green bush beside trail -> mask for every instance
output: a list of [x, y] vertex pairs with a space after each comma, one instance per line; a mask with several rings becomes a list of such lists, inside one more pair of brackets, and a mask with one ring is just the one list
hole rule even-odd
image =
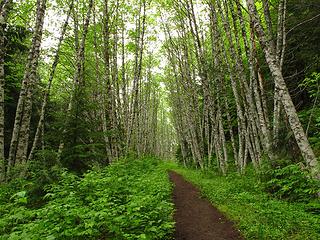
[[171, 238], [174, 227], [173, 216], [173, 206], [171, 202], [171, 187], [166, 170], [161, 167], [156, 159], [149, 158], [139, 160], [129, 159], [123, 160], [101, 170], [93, 170], [89, 172], [82, 178], [67, 172], [62, 173], [60, 181], [47, 187], [45, 198], [46, 202], [42, 207], [34, 209], [29, 207], [27, 193], [23, 188], [8, 199], [3, 198], [5, 186], [0, 194], [0, 239], [91, 239], [124, 239], [128, 240], [133, 239], [165, 240]]

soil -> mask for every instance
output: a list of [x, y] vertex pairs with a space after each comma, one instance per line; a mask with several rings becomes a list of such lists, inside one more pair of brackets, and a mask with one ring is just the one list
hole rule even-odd
[[201, 195], [198, 189], [190, 183], [184, 180], [182, 176], [174, 172], [169, 171], [170, 180], [174, 183], [173, 198], [176, 210], [174, 216], [176, 223], [175, 240], [227, 240], [244, 239], [240, 234], [239, 230], [236, 229], [233, 223], [214, 207], [211, 204], [208, 200], [201, 198]]

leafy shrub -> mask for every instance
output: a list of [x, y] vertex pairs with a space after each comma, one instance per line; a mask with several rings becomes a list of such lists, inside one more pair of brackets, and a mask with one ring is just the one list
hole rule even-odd
[[293, 164], [280, 168], [266, 170], [261, 172], [261, 177], [263, 185], [266, 191], [270, 193], [274, 196], [280, 199], [285, 199], [293, 201], [298, 201], [302, 202], [304, 201], [308, 201], [313, 198], [315, 198], [320, 190], [319, 186], [319, 182], [315, 180], [309, 176], [307, 171], [303, 170], [299, 164]]
[[21, 191], [13, 195], [11, 200], [0, 211], [0, 239], [115, 239], [119, 240], [124, 239], [170, 239], [174, 226], [172, 217], [173, 207], [171, 200], [171, 186], [166, 171], [160, 167], [156, 159], [130, 160], [126, 159], [116, 163], [104, 169], [96, 169], [89, 172], [82, 178], [68, 172], [62, 172], [60, 182], [47, 187], [45, 198], [48, 202], [39, 209], [31, 209], [27, 207], [25, 192]]

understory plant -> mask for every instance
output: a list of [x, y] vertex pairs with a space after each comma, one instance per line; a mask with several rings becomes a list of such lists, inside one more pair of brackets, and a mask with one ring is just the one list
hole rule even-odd
[[162, 240], [171, 238], [174, 224], [172, 216], [173, 208], [171, 201], [171, 186], [166, 171], [160, 167], [156, 159], [149, 158], [144, 160], [125, 159], [115, 163], [103, 169], [95, 169], [85, 174], [83, 178], [68, 172], [63, 172], [59, 183], [48, 185], [44, 199], [48, 202], [41, 207], [36, 209], [28, 207], [28, 193], [23, 189], [11, 195], [9, 201], [1, 203], [0, 212], [0, 239], [115, 239], [119, 240], [144, 239], [157, 239]]
[[270, 193], [274, 197], [291, 201], [300, 202], [308, 202], [313, 199], [317, 198], [317, 195], [320, 191], [320, 186], [318, 181], [311, 177], [307, 170], [306, 170], [301, 162], [296, 164], [290, 164], [286, 166], [282, 167], [278, 166], [273, 168], [270, 167], [260, 172], [260, 178], [262, 185], [266, 192]]

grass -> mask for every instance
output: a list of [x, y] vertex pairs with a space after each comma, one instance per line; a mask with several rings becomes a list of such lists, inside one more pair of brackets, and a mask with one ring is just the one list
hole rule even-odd
[[[296, 203], [280, 200], [273, 198], [264, 192], [258, 180], [253, 171], [249, 172], [244, 176], [240, 176], [235, 173], [230, 174], [225, 177], [210, 172], [184, 168], [173, 163], [166, 163], [167, 169], [171, 169], [184, 176], [185, 179], [191, 182], [200, 188], [203, 195], [211, 201], [213, 205], [226, 215], [229, 219], [234, 221], [244, 237], [247, 239], [298, 239], [304, 240], [311, 239], [315, 240], [320, 239], [320, 216], [306, 211], [312, 203]], [[318, 201], [313, 204], [319, 204]]]

